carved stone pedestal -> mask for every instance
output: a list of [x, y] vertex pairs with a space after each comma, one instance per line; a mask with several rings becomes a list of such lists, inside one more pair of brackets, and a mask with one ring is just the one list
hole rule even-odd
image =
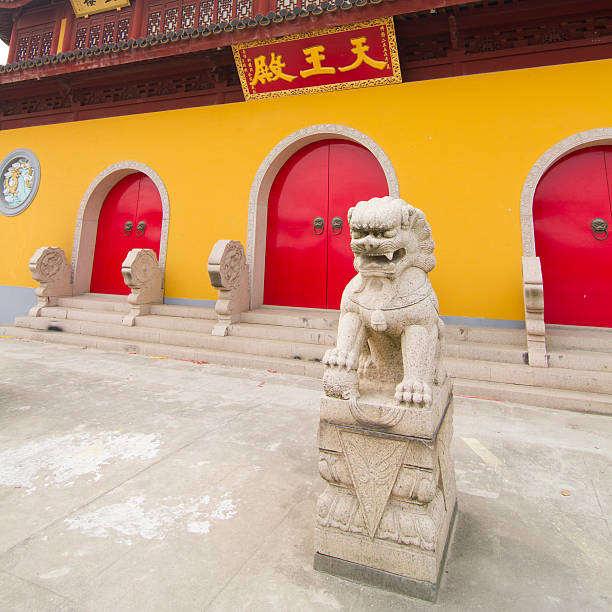
[[[319, 430], [319, 471], [329, 484], [317, 502], [315, 540], [315, 569], [429, 600], [435, 600], [456, 506], [456, 490], [453, 464], [449, 451], [453, 425], [453, 413], [451, 383], [447, 378], [445, 398], [437, 403], [446, 405], [428, 437], [417, 437], [405, 433], [411, 424], [422, 422], [422, 408], [407, 406], [401, 420], [391, 428], [366, 427], [351, 415], [350, 401], [325, 397], [321, 401], [321, 420]], [[365, 397], [358, 404], [373, 408], [373, 404]], [[380, 407], [380, 415], [388, 414], [388, 405]]]

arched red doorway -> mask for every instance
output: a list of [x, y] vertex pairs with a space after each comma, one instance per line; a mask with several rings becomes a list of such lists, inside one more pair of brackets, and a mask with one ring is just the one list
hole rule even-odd
[[612, 279], [609, 274], [612, 267], [612, 239], [603, 228], [605, 223], [612, 234], [612, 147], [600, 146], [580, 150], [565, 157], [552, 166], [543, 176], [535, 192], [533, 212], [536, 254], [541, 260], [544, 287], [545, 323], [608, 327], [612, 327]]
[[129, 251], [134, 248], [151, 248], [159, 256], [162, 219], [163, 214], [160, 195], [152, 180], [143, 173], [134, 173], [120, 180], [110, 191], [104, 201], [99, 215], [90, 291], [96, 293], [119, 294], [128, 294], [129, 290], [124, 283], [121, 271], [121, 265]]
[[316, 308], [339, 308], [342, 291], [347, 283], [355, 274], [350, 246], [350, 234], [346, 218], [347, 210], [357, 202], [389, 194], [386, 177], [376, 158], [368, 149], [354, 142], [342, 140], [322, 140], [308, 145], [296, 152], [280, 169], [271, 187], [268, 203], [264, 292], [264, 304]]

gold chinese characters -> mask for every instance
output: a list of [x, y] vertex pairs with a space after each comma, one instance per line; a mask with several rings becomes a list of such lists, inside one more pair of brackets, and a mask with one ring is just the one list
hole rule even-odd
[[[298, 76], [285, 73], [286, 64], [282, 59], [282, 55], [272, 52], [268, 61], [265, 55], [261, 55], [254, 58], [254, 72], [249, 84], [253, 88], [259, 84], [274, 82], [280, 79], [290, 82], [294, 81]], [[383, 70], [388, 67], [387, 62], [374, 59], [368, 55], [369, 48], [365, 35], [350, 39], [351, 47], [350, 51], [356, 56], [354, 61], [350, 65], [337, 67], [338, 72], [346, 72], [354, 70], [365, 64], [377, 70]], [[327, 75], [336, 73], [336, 67], [323, 64], [326, 58], [324, 45], [319, 44], [302, 49], [306, 62], [311, 65], [311, 68], [300, 70], [299, 75], [302, 79], [317, 75]]]

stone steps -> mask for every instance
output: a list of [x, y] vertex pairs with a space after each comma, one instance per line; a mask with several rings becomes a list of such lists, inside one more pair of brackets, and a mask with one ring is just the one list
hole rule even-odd
[[[324, 369], [320, 363], [223, 351], [154, 343], [139, 342], [78, 334], [6, 326], [0, 328], [0, 336], [14, 337], [37, 341], [58, 343], [116, 352], [126, 352], [148, 356], [160, 357], [230, 366], [269, 370], [284, 373], [321, 378]], [[584, 392], [460, 378], [455, 378], [454, 385], [456, 395], [462, 396], [512, 402], [529, 405], [597, 414], [612, 415], [612, 401], [610, 395], [590, 392]]]
[[557, 352], [566, 350], [589, 351], [593, 351], [612, 355], [612, 329], [594, 328], [566, 328], [562, 326], [547, 326], [547, 348], [548, 352]]
[[202, 331], [185, 331], [170, 329], [137, 326], [131, 327], [117, 324], [42, 316], [40, 317], [20, 317], [15, 320], [15, 327], [35, 329], [41, 331], [51, 330], [57, 333], [61, 332], [118, 339], [134, 342], [156, 343], [246, 354], [304, 360], [305, 361], [320, 361], [325, 349], [321, 346], [302, 342], [288, 342], [263, 338], [244, 338], [237, 336], [218, 337]]
[[[141, 324], [134, 327], [120, 325], [121, 314], [102, 313], [118, 317], [117, 323], [92, 321], [93, 311], [85, 319], [70, 316], [82, 317], [81, 313], [71, 313], [65, 318], [43, 316], [35, 318], [25, 317], [16, 319], [16, 326], [36, 330], [122, 340], [130, 344], [143, 343], [185, 347], [236, 354], [314, 362], [319, 362], [329, 344], [288, 341], [254, 336], [250, 337], [237, 335], [222, 338], [210, 335], [212, 320], [181, 320], [182, 326], [197, 325], [197, 329], [187, 330], [167, 329], [163, 325], [169, 323], [162, 317], [152, 317], [160, 327], [147, 325], [147, 317], [142, 317]], [[462, 379], [601, 393], [612, 393], [612, 373], [607, 371], [584, 370], [561, 368], [533, 368], [518, 362], [522, 353], [519, 349], [489, 345], [481, 347], [464, 343], [448, 343], [445, 364], [451, 376]], [[484, 351], [493, 352], [495, 356], [513, 357], [513, 362], [509, 359], [490, 360], [482, 359]], [[238, 327], [249, 328], [246, 323]], [[254, 335], [258, 329], [250, 329]], [[454, 351], [459, 356], [451, 356]]]
[[[321, 377], [324, 369], [320, 361], [326, 349], [335, 344], [339, 313], [332, 311], [266, 307], [243, 314], [241, 322], [233, 325], [231, 335], [224, 337], [211, 336], [211, 331], [216, 321], [215, 309], [173, 305], [154, 305], [150, 315], [139, 316], [134, 327], [123, 326], [120, 321], [129, 308], [124, 297], [86, 295], [59, 299], [57, 306], [43, 309], [41, 318], [20, 317], [5, 335], [117, 351], [242, 367], [270, 369], [279, 372]], [[533, 368], [527, 365], [525, 330], [446, 325], [445, 362], [450, 375], [456, 379], [456, 391], [460, 394], [556, 408], [612, 414], [612, 333], [605, 330], [550, 329], [550, 368]]]
[[64, 344], [115, 352], [124, 352], [157, 357], [161, 357], [237, 367], [268, 370], [283, 373], [309, 376], [320, 379], [324, 369], [320, 362], [233, 352], [220, 350], [131, 340], [75, 333], [11, 326], [0, 326], [0, 336], [11, 337], [37, 341]]
[[[234, 324], [231, 338], [279, 341], [328, 347], [335, 345], [337, 317], [307, 317], [270, 309], [261, 309], [244, 316], [249, 321]], [[504, 330], [481, 328], [465, 328], [458, 326], [446, 326], [445, 354], [449, 358], [521, 365], [527, 362], [523, 330]], [[154, 313], [136, 318], [136, 327], [181, 332], [196, 332], [209, 336], [216, 320], [214, 310], [170, 305], [153, 306]], [[550, 353], [550, 365], [554, 368], [612, 372], [612, 353], [560, 348]], [[61, 326], [63, 320], [104, 323], [120, 325], [123, 314], [116, 309], [98, 310], [85, 309], [81, 307], [61, 306], [45, 308], [41, 311], [45, 318], [58, 319], [52, 323]], [[157, 341], [157, 334], [143, 331], [144, 335], [136, 334], [130, 338], [147, 341]], [[64, 326], [66, 332], [100, 334], [82, 325], [78, 332], [76, 326]], [[174, 341], [163, 333], [165, 343], [179, 344], [184, 341], [180, 338]], [[197, 346], [207, 346], [208, 338], [203, 338]], [[124, 332], [121, 328], [113, 337], [123, 337]], [[27, 319], [19, 319], [19, 325], [27, 325]], [[64, 298], [69, 302], [80, 298]], [[601, 342], [590, 343], [600, 347]], [[570, 344], [576, 344], [574, 337]]]

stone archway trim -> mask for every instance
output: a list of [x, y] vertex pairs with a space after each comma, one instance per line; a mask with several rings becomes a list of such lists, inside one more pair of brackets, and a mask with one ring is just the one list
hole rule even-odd
[[574, 151], [593, 146], [612, 144], [612, 128], [598, 128], [574, 134], [562, 140], [546, 151], [531, 168], [523, 187], [520, 204], [520, 209], [523, 255], [522, 259], [523, 279], [523, 289], [529, 365], [543, 367], [548, 365], [546, 346], [546, 328], [544, 320], [544, 289], [540, 259], [536, 255], [533, 216], [533, 203], [536, 189], [544, 173], [556, 162]]
[[122, 161], [109, 166], [98, 175], [89, 186], [82, 199], [77, 216], [72, 254], [73, 286], [73, 294], [78, 295], [88, 292], [90, 286], [97, 231], [98, 218], [103, 203], [110, 190], [120, 179], [137, 172], [143, 173], [151, 179], [157, 188], [161, 198], [162, 208], [162, 221], [160, 245], [159, 262], [162, 272], [162, 283], [164, 277], [168, 238], [170, 206], [168, 192], [159, 175], [151, 167], [136, 161]]
[[372, 138], [357, 130], [346, 126], [334, 124], [318, 124], [296, 131], [285, 138], [274, 147], [262, 162], [255, 176], [249, 198], [247, 238], [247, 247], [246, 252], [250, 278], [251, 308], [257, 308], [263, 304], [263, 296], [268, 198], [271, 186], [277, 173], [283, 165], [296, 151], [312, 142], [325, 139], [345, 139], [361, 144], [373, 154], [379, 163], [386, 177], [390, 196], [399, 197], [399, 186], [398, 179], [390, 159], [383, 149]]
[[577, 133], [564, 139], [546, 151], [537, 161], [531, 169], [524, 184], [521, 197], [520, 208], [523, 253], [523, 257], [536, 257], [535, 246], [533, 216], [533, 202], [536, 188], [544, 173], [556, 162], [568, 154], [583, 148], [608, 144], [612, 144], [612, 127], [607, 128], [599, 128]]

